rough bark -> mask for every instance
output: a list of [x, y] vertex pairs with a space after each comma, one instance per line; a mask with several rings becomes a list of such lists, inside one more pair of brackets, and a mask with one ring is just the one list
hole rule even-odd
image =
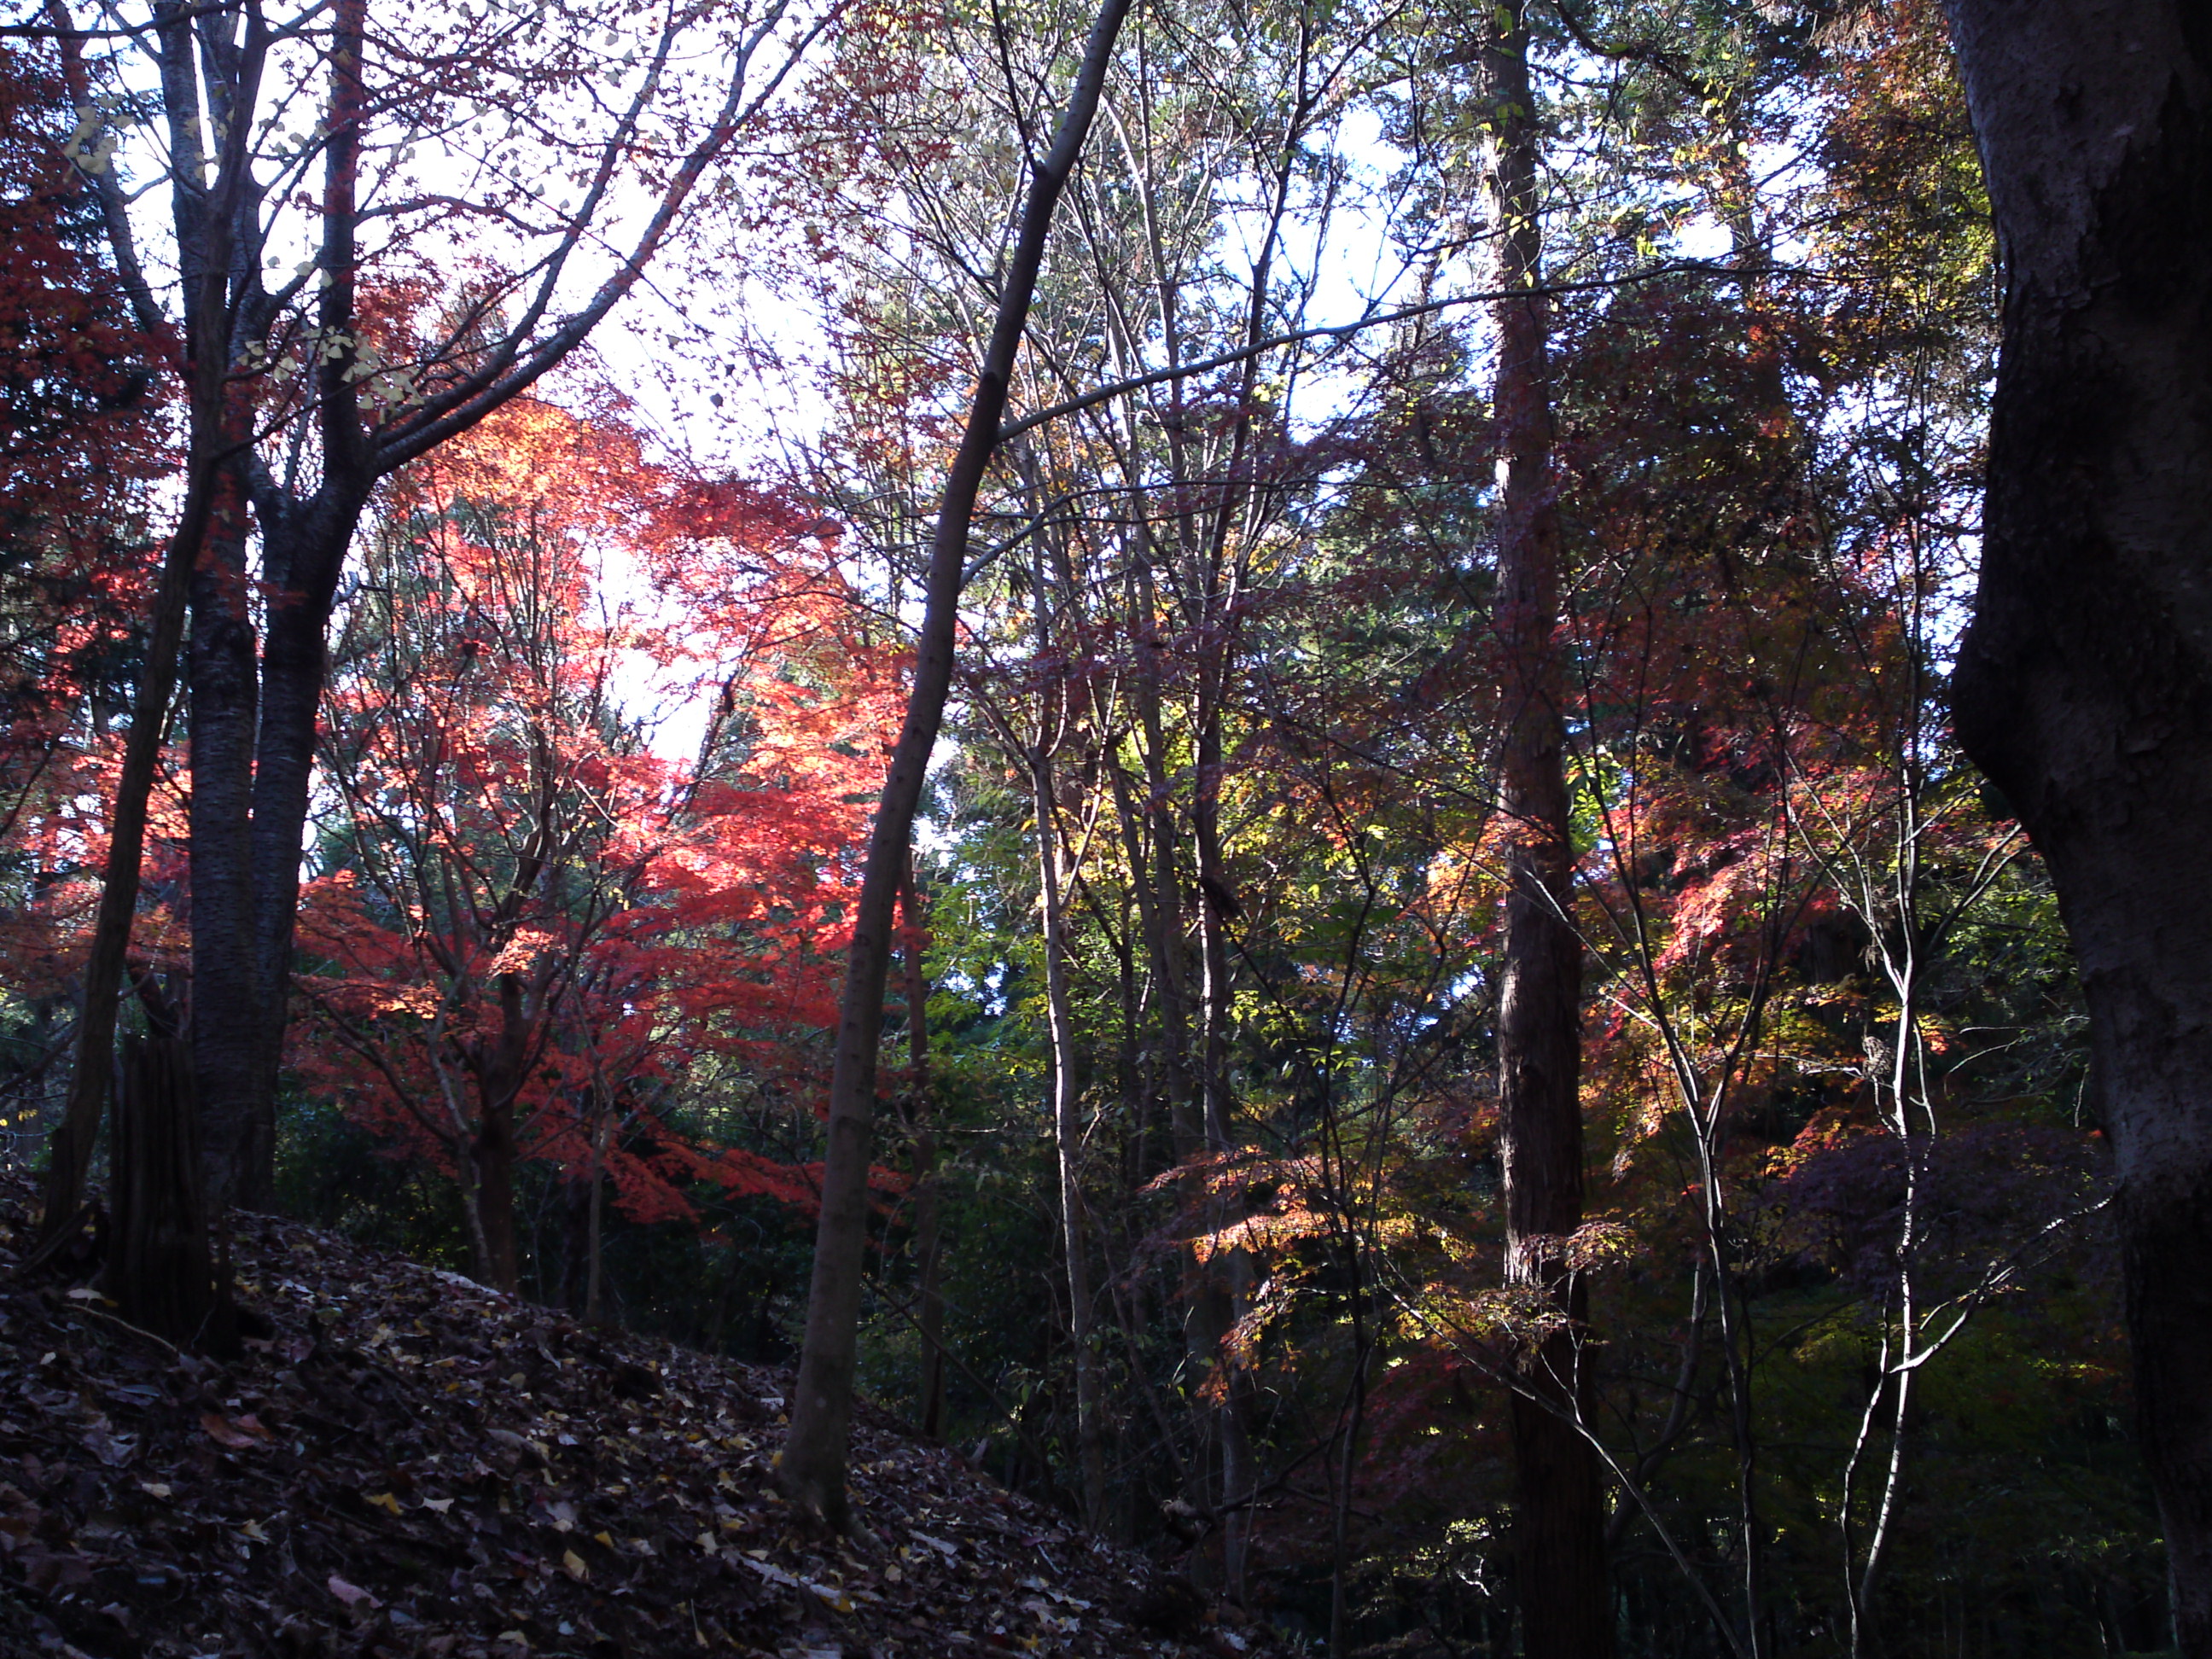
[[185, 1044], [171, 1033], [125, 1041], [122, 1084], [113, 1115], [112, 1203], [114, 1222], [103, 1284], [126, 1321], [184, 1348], [204, 1346], [217, 1301], [196, 1127], [191, 1060]]
[[[190, 906], [194, 1018], [190, 1040], [209, 1198], [218, 1209], [228, 1204], [242, 1172], [273, 1160], [257, 1134], [252, 1103], [260, 1013], [253, 951], [254, 884], [248, 835], [252, 764], [258, 702], [255, 630], [248, 605], [246, 498], [235, 463], [219, 471], [210, 532], [192, 575], [189, 657]], [[254, 1207], [266, 1207], [266, 1193], [254, 1191]]]
[[961, 444], [947, 475], [933, 539], [913, 685], [871, 834], [842, 1000], [831, 1085], [822, 1197], [805, 1333], [780, 1480], [794, 1502], [841, 1531], [848, 1521], [845, 1480], [868, 1212], [866, 1193], [878, 1060], [896, 897], [930, 755], [940, 726], [953, 667], [957, 617], [975, 502], [998, 443], [1010, 381], [1056, 203], [1079, 155], [1129, 0], [1104, 0], [1086, 43], [1085, 58], [1049, 152], [1035, 168], [1015, 245], [1001, 280], [1000, 301]]
[[[266, 478], [258, 493], [264, 580], [270, 591], [260, 671], [258, 720], [252, 743], [226, 752], [223, 791], [228, 817], [210, 829], [246, 857], [252, 890], [233, 945], [244, 977], [221, 986], [204, 1022], [237, 1030], [236, 1077], [219, 1080], [240, 1092], [224, 1102], [223, 1119], [234, 1126], [221, 1152], [230, 1200], [256, 1209], [273, 1204], [276, 1100], [289, 1008], [289, 980], [317, 722], [325, 669], [325, 637], [338, 578], [379, 465], [360, 414], [350, 344], [320, 365], [318, 419], [323, 477], [313, 497], [299, 500]], [[365, 97], [362, 75], [368, 0], [338, 0], [333, 15], [319, 268], [324, 273], [317, 319], [332, 339], [349, 339], [356, 325], [356, 222]], [[194, 818], [192, 856], [196, 871], [202, 857], [200, 822]], [[219, 1081], [203, 1068], [203, 1089]]]
[[254, 905], [248, 916], [252, 981], [233, 1018], [252, 1022], [252, 1050], [232, 1192], [234, 1201], [246, 1208], [264, 1207], [273, 1196], [276, 1099], [289, 1006], [289, 986], [317, 729], [325, 668], [325, 636], [344, 557], [369, 489], [364, 477], [343, 489], [333, 480], [305, 511], [267, 504], [263, 514], [264, 577], [271, 588], [261, 661], [260, 719], [252, 756], [247, 839]]
[[2005, 259], [2003, 341], [1991, 426], [1980, 588], [1954, 686], [1959, 732], [1970, 754], [2003, 789], [2049, 864], [2084, 978], [2096, 1085], [2113, 1149], [2140, 1431], [2166, 1530], [2177, 1637], [2190, 1659], [2212, 1656], [2212, 889], [2197, 875], [2212, 826], [2212, 10], [2178, 0], [1949, 0], [1954, 33]]
[[[1498, 1021], [1501, 1176], [1506, 1213], [1508, 1279], [1543, 1290], [1567, 1323], [1529, 1355], [1510, 1408], [1516, 1471], [1516, 1582], [1528, 1659], [1601, 1659], [1613, 1650], [1613, 1624], [1604, 1549], [1604, 1486], [1601, 1463], [1583, 1431], [1590, 1383], [1582, 1359], [1587, 1293], [1540, 1241], [1571, 1235], [1583, 1221], [1583, 1157], [1579, 1075], [1583, 948], [1574, 924], [1570, 802], [1565, 764], [1564, 667], [1559, 649], [1563, 548], [1554, 496], [1546, 302], [1534, 293], [1498, 301], [1494, 411], [1501, 445], [1496, 615], [1504, 702], [1500, 801], [1510, 830], [1505, 922]], [[1485, 58], [1494, 115], [1491, 197], [1499, 240], [1500, 289], [1540, 287], [1538, 139], [1520, 6], [1501, 5]]]

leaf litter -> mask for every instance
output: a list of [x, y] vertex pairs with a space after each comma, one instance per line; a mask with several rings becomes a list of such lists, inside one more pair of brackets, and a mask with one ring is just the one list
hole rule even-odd
[[232, 1242], [240, 1303], [258, 1335], [231, 1364], [183, 1355], [115, 1318], [94, 1293], [14, 1277], [37, 1210], [27, 1182], [0, 1176], [0, 1652], [92, 1659], [643, 1659], [706, 1652], [840, 1659], [1007, 1654], [1185, 1656], [1270, 1653], [1267, 1639], [1135, 1553], [1107, 1545], [900, 1430], [865, 1401], [854, 1412], [852, 1493], [859, 1531], [842, 1540], [808, 1523], [773, 1486], [791, 1376], [605, 1329], [288, 1220], [239, 1217]]

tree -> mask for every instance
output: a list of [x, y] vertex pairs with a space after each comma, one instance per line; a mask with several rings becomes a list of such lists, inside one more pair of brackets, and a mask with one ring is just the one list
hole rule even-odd
[[866, 1188], [879, 1039], [896, 899], [927, 765], [939, 729], [952, 676], [957, 619], [975, 501], [1000, 439], [1009, 383], [1058, 200], [1079, 161], [1129, 0], [1104, 0], [1090, 33], [1067, 106], [1045, 156], [1031, 158], [1031, 184], [999, 288], [1000, 299], [958, 454], [946, 477], [932, 543], [923, 620], [913, 685], [871, 834], [840, 1011], [820, 1223], [791, 1431], [779, 1473], [787, 1492], [809, 1511], [842, 1530], [848, 1519], [845, 1480], [866, 1224]]
[[2212, 439], [2202, 415], [2212, 337], [2212, 46], [2201, 9], [2166, 0], [2116, 6], [1953, 0], [1948, 9], [2005, 262], [2003, 343], [1992, 411], [1980, 583], [1954, 680], [1958, 727], [1969, 751], [2004, 793], [2050, 865], [2087, 989], [2098, 1091], [2113, 1141], [2140, 1431], [2166, 1528], [2176, 1632], [2185, 1655], [2212, 1655], [2212, 1285], [2201, 1266], [2212, 1254], [2212, 955], [2204, 945], [2212, 905], [2190, 875], [2212, 821], [2212, 538], [2202, 506], [2212, 487]]
[[[851, 799], [874, 747], [868, 721], [884, 710], [874, 657], [844, 632], [846, 598], [803, 544], [813, 520], [776, 498], [733, 484], [685, 483], [645, 459], [636, 438], [608, 416], [586, 421], [524, 398], [395, 479], [363, 580], [350, 599], [328, 708], [323, 769], [344, 806], [343, 831], [325, 836], [301, 925], [314, 967], [297, 984], [311, 1010], [300, 1068], [398, 1145], [424, 1152], [458, 1183], [475, 1273], [500, 1289], [518, 1288], [517, 1170], [532, 1160], [556, 1164], [591, 1203], [605, 1178], [633, 1218], [690, 1218], [693, 1182], [769, 1194], [811, 1212], [813, 1189], [804, 1175], [683, 1131], [695, 1093], [753, 1085], [808, 1097], [809, 1036], [827, 1027], [845, 886], [841, 852], [860, 825]], [[652, 753], [642, 722], [621, 706], [628, 659], [643, 646], [665, 661], [654, 690], [671, 702], [704, 702], [715, 712], [696, 768]], [[683, 641], [665, 639], [594, 569], [658, 574], [685, 598]]]
[[[155, 607], [151, 656], [122, 784], [70, 1122], [97, 1121], [152, 760], [188, 590], [191, 606], [193, 1059], [215, 1197], [265, 1206], [270, 1192], [276, 1094], [326, 630], [351, 538], [378, 482], [471, 427], [568, 358], [675, 240], [733, 197], [714, 171], [740, 133], [751, 130], [828, 17], [799, 18], [786, 4], [679, 6], [642, 33], [623, 7], [578, 6], [552, 19], [528, 6], [386, 21], [364, 0], [270, 15], [243, 4], [198, 8], [158, 0], [145, 24], [88, 33], [57, 3], [48, 9], [85, 120], [71, 150], [100, 198], [115, 260], [142, 329], [170, 343], [167, 368], [187, 384], [185, 492]], [[167, 207], [174, 270], [156, 262], [164, 241], [138, 216]], [[265, 608], [252, 605], [246, 550], [257, 535]], [[142, 46], [157, 72], [158, 88], [135, 76]], [[632, 43], [621, 58], [600, 50], [603, 39]], [[73, 1206], [58, 1188], [49, 1218]]]
[[[7, 830], [60, 829], [61, 802], [91, 784], [88, 774], [132, 664], [131, 617], [145, 605], [136, 532], [137, 491], [167, 463], [148, 384], [162, 342], [141, 331], [113, 266], [102, 260], [99, 197], [70, 155], [94, 125], [73, 95], [62, 55], [51, 43], [0, 43], [0, 577], [7, 687], [0, 757]], [[75, 1191], [90, 1157], [97, 1109], [54, 1141], [54, 1233], [78, 1215]], [[60, 879], [52, 835], [41, 882]]]
[[1586, 1431], [1595, 1392], [1585, 1353], [1588, 1289], [1562, 1247], [1583, 1223], [1580, 1073], [1583, 944], [1574, 921], [1572, 830], [1565, 760], [1566, 675], [1559, 646], [1564, 557], [1553, 469], [1548, 332], [1542, 282], [1538, 122], [1528, 68], [1528, 33], [1523, 12], [1501, 5], [1484, 50], [1495, 138], [1489, 190], [1498, 239], [1498, 361], [1493, 399], [1500, 459], [1495, 623], [1505, 701], [1498, 803], [1505, 838], [1505, 920], [1498, 985], [1499, 1169], [1508, 1232], [1507, 1278], [1554, 1299], [1565, 1320], [1528, 1358], [1529, 1387], [1513, 1392], [1511, 1409], [1518, 1482], [1516, 1583], [1530, 1659], [1601, 1659], [1612, 1651], [1614, 1620], [1604, 1557], [1604, 1476]]

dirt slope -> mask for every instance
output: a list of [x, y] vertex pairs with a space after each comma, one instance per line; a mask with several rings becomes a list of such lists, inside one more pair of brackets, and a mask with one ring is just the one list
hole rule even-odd
[[735, 1652], [786, 1656], [1204, 1655], [1266, 1651], [1256, 1633], [1217, 1624], [1191, 1593], [864, 1412], [855, 1434], [855, 1499], [868, 1538], [841, 1544], [802, 1525], [766, 1475], [781, 1439], [786, 1376], [595, 1329], [459, 1279], [285, 1221], [250, 1219], [234, 1245], [242, 1301], [269, 1331], [233, 1366], [185, 1358], [115, 1320], [88, 1291], [12, 1278], [34, 1208], [27, 1186], [0, 1181], [0, 1655], [283, 1656], [286, 1659], [519, 1659], [526, 1653], [607, 1659]]

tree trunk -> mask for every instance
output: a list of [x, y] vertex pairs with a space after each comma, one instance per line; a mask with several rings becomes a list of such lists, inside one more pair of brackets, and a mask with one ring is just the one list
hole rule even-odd
[[514, 1197], [514, 1137], [511, 1094], [494, 1095], [487, 1091], [481, 1122], [470, 1150], [475, 1172], [473, 1200], [477, 1207], [482, 1245], [477, 1275], [480, 1281], [495, 1289], [514, 1294], [519, 1285], [520, 1268]]
[[957, 619], [975, 506], [996, 448], [1012, 372], [1055, 204], [1079, 155], [1130, 0], [1104, 0], [1086, 43], [1084, 62], [1048, 155], [1036, 167], [962, 441], [947, 476], [935, 526], [913, 684], [871, 835], [842, 1000], [831, 1085], [822, 1199], [806, 1328], [780, 1480], [794, 1502], [841, 1531], [848, 1521], [845, 1480], [868, 1212], [866, 1194], [878, 1057], [896, 896], [929, 759], [941, 722], [953, 666]]
[[[1161, 690], [1166, 677], [1158, 601], [1148, 562], [1139, 559], [1133, 572], [1141, 665], [1133, 688], [1143, 742], [1151, 871], [1146, 931], [1159, 1012], [1159, 1052], [1174, 1162], [1188, 1166], [1209, 1149], [1210, 1094], [1199, 1078], [1205, 1057], [1194, 1066], [1183, 902], [1188, 868], [1179, 854]], [[1180, 1259], [1185, 1349], [1197, 1387], [1194, 1397], [1196, 1452], [1188, 1468], [1184, 1500], [1201, 1513], [1213, 1514], [1217, 1492], [1230, 1496], [1235, 1476], [1249, 1473], [1234, 1443], [1224, 1443], [1224, 1431], [1241, 1427], [1241, 1419], [1206, 1401], [1230, 1322], [1227, 1301], [1211, 1267], [1188, 1247]], [[1180, 1184], [1186, 1214], [1202, 1218], [1210, 1213], [1204, 1175], [1194, 1173]], [[1148, 860], [1133, 847], [1131, 869], [1141, 872]], [[1205, 1575], [1204, 1556], [1193, 1554], [1193, 1577]]]
[[2197, 875], [2212, 822], [2212, 434], [2204, 415], [2212, 360], [2212, 13], [2178, 0], [1949, 0], [1954, 31], [2006, 263], [2003, 343], [1992, 420], [1979, 594], [1954, 681], [1958, 730], [1969, 752], [2004, 791], [2049, 864], [2084, 978], [2096, 1085], [2113, 1147], [2140, 1434], [2166, 1530], [2176, 1633], [2189, 1659], [2212, 1656], [2212, 891]]
[[[225, 975], [196, 1002], [219, 1032], [204, 1038], [221, 1070], [202, 1072], [203, 1091], [214, 1087], [224, 1144], [210, 1150], [222, 1163], [229, 1200], [252, 1209], [273, 1206], [276, 1110], [316, 728], [325, 677], [325, 641], [337, 581], [375, 471], [355, 387], [357, 196], [366, 102], [362, 69], [368, 0], [337, 0], [332, 11], [317, 320], [337, 347], [316, 368], [321, 477], [313, 495], [302, 500], [265, 475], [255, 485], [264, 580], [270, 591], [260, 675], [258, 721], [227, 749], [220, 857], [251, 871], [236, 942], [224, 941]], [[198, 817], [193, 826], [195, 872], [203, 855]]]
[[250, 842], [255, 908], [251, 917], [253, 977], [252, 1006], [253, 1046], [247, 1109], [249, 1127], [234, 1187], [235, 1201], [245, 1207], [264, 1207], [273, 1195], [276, 1102], [289, 1008], [289, 987], [318, 721], [325, 672], [325, 636], [343, 556], [366, 500], [366, 489], [331, 485], [296, 516], [288, 513], [276, 557], [264, 561], [273, 589], [263, 652], [260, 721], [253, 762]]
[[[145, 673], [134, 709], [111, 821], [111, 845], [86, 976], [78, 1061], [64, 1121], [55, 1133], [42, 1219], [42, 1252], [74, 1224], [108, 1085], [117, 1013], [136, 901], [151, 788], [182, 643], [188, 594], [195, 567], [217, 520], [219, 499], [234, 477], [240, 438], [252, 419], [241, 386], [232, 379], [234, 229], [243, 203], [252, 198], [248, 123], [235, 120], [223, 126], [212, 185], [175, 198], [189, 428], [185, 501], [157, 587]], [[166, 2], [157, 6], [160, 73], [174, 162], [204, 175], [191, 8]], [[234, 104], [250, 108], [256, 99], [268, 36], [258, 11], [248, 15], [244, 42], [233, 64]], [[136, 269], [118, 245], [118, 264]]]
[[[1509, 835], [1504, 934], [1498, 1011], [1500, 1160], [1507, 1223], [1507, 1278], [1544, 1290], [1569, 1323], [1531, 1353], [1510, 1406], [1516, 1468], [1516, 1578], [1528, 1659], [1603, 1659], [1614, 1647], [1604, 1547], [1604, 1488], [1600, 1462], [1583, 1431], [1590, 1382], [1583, 1358], [1586, 1291], [1538, 1242], [1572, 1234], [1583, 1219], [1583, 1153], [1579, 1087], [1582, 945], [1573, 923], [1572, 853], [1561, 704], [1565, 675], [1559, 649], [1563, 557], [1553, 488], [1546, 303], [1534, 294], [1499, 301], [1494, 410], [1501, 448], [1496, 604], [1504, 724], [1500, 796]], [[1540, 286], [1537, 132], [1519, 3], [1501, 6], [1486, 57], [1494, 112], [1491, 200], [1498, 232], [1501, 290]]]
[[1060, 1194], [1069, 1308], [1068, 1334], [1073, 1351], [1076, 1379], [1079, 1458], [1085, 1525], [1101, 1526], [1104, 1510], [1103, 1393], [1093, 1325], [1085, 1208], [1081, 1185], [1081, 1111], [1077, 1085], [1075, 1038], [1068, 981], [1065, 914], [1053, 765], [1042, 744], [1030, 757], [1033, 803], [1036, 817], [1051, 1060], [1052, 1108]]
[[909, 856], [899, 896], [903, 921], [901, 949], [908, 1042], [908, 1097], [914, 1146], [913, 1206], [917, 1272], [918, 1332], [923, 1346], [920, 1419], [924, 1435], [934, 1439], [942, 1434], [944, 1403], [943, 1298], [941, 1288], [940, 1199], [928, 1060], [927, 988], [923, 963], [922, 907]]
[[498, 1035], [477, 1062], [480, 1118], [470, 1150], [475, 1173], [472, 1200], [477, 1218], [478, 1279], [493, 1287], [513, 1294], [520, 1284], [520, 1257], [514, 1195], [514, 1172], [517, 1151], [514, 1105], [522, 1081], [522, 1068], [528, 1047], [529, 1024], [520, 975], [510, 972], [496, 976], [501, 1021]]
[[[1140, 558], [1131, 583], [1141, 665], [1131, 689], [1143, 740], [1145, 800], [1140, 806], [1118, 769], [1112, 774], [1144, 934], [1157, 1010], [1152, 1081], [1164, 1099], [1171, 1165], [1189, 1165], [1208, 1149], [1201, 1091], [1194, 1074], [1183, 899], [1186, 869], [1178, 852], [1159, 689], [1164, 678], [1156, 601], [1148, 568]], [[1225, 1298], [1219, 1293], [1210, 1268], [1188, 1246], [1181, 1255], [1179, 1296], [1184, 1309], [1184, 1343], [1188, 1374], [1199, 1385], [1193, 1397], [1195, 1454], [1185, 1469], [1182, 1500], [1199, 1513], [1211, 1513], [1217, 1492], [1229, 1485], [1222, 1474], [1224, 1414], [1206, 1401], [1205, 1386], [1218, 1363], [1228, 1324]], [[1178, 1183], [1185, 1214], [1200, 1219], [1209, 1212], [1203, 1174], [1194, 1174]], [[1206, 1572], [1203, 1555], [1193, 1555], [1191, 1571], [1195, 1579]]]
[[110, 825], [110, 845], [85, 976], [85, 997], [76, 1064], [63, 1120], [52, 1133], [38, 1255], [59, 1247], [82, 1210], [84, 1186], [108, 1091], [120, 993], [137, 896], [152, 785], [182, 644], [191, 574], [206, 533], [213, 468], [193, 468], [186, 499], [156, 586], [146, 664], [133, 709]]
[[[1217, 664], [1212, 690], [1203, 693], [1193, 821], [1199, 866], [1198, 916], [1202, 975], [1201, 1048], [1205, 1147], [1211, 1158], [1225, 1160], [1233, 1148], [1230, 1132], [1229, 1038], [1233, 1013], [1229, 963], [1229, 929], [1235, 902], [1218, 845], [1218, 791], [1222, 766]], [[1213, 1254], [1202, 1271], [1200, 1331], [1207, 1346], [1206, 1361], [1213, 1402], [1212, 1429], [1218, 1455], [1223, 1592], [1240, 1604], [1243, 1601], [1255, 1468], [1243, 1411], [1247, 1372], [1230, 1358], [1226, 1340], [1248, 1304], [1252, 1273], [1249, 1253], [1239, 1249]], [[1206, 1224], [1217, 1231], [1242, 1218], [1242, 1206], [1227, 1197], [1216, 1174], [1217, 1188], [1206, 1203]]]
[[113, 1115], [111, 1246], [103, 1282], [125, 1320], [183, 1348], [204, 1346], [217, 1298], [210, 1249], [190, 1059], [184, 1044], [173, 1033], [125, 1041], [122, 1084]]
[[[190, 721], [190, 904], [193, 1005], [191, 1040], [209, 1200], [217, 1211], [247, 1195], [240, 1177], [264, 1159], [253, 1102], [257, 1042], [261, 1020], [253, 950], [254, 878], [250, 851], [253, 757], [258, 709], [257, 639], [249, 608], [246, 549], [249, 529], [240, 459], [218, 471], [209, 538], [192, 575], [188, 687]], [[267, 1193], [252, 1192], [253, 1207], [267, 1208]]]
[[597, 1324], [603, 1319], [605, 1175], [605, 1153], [613, 1129], [612, 1114], [601, 1107], [594, 1121], [586, 1219], [586, 1262], [581, 1313], [586, 1323]]

